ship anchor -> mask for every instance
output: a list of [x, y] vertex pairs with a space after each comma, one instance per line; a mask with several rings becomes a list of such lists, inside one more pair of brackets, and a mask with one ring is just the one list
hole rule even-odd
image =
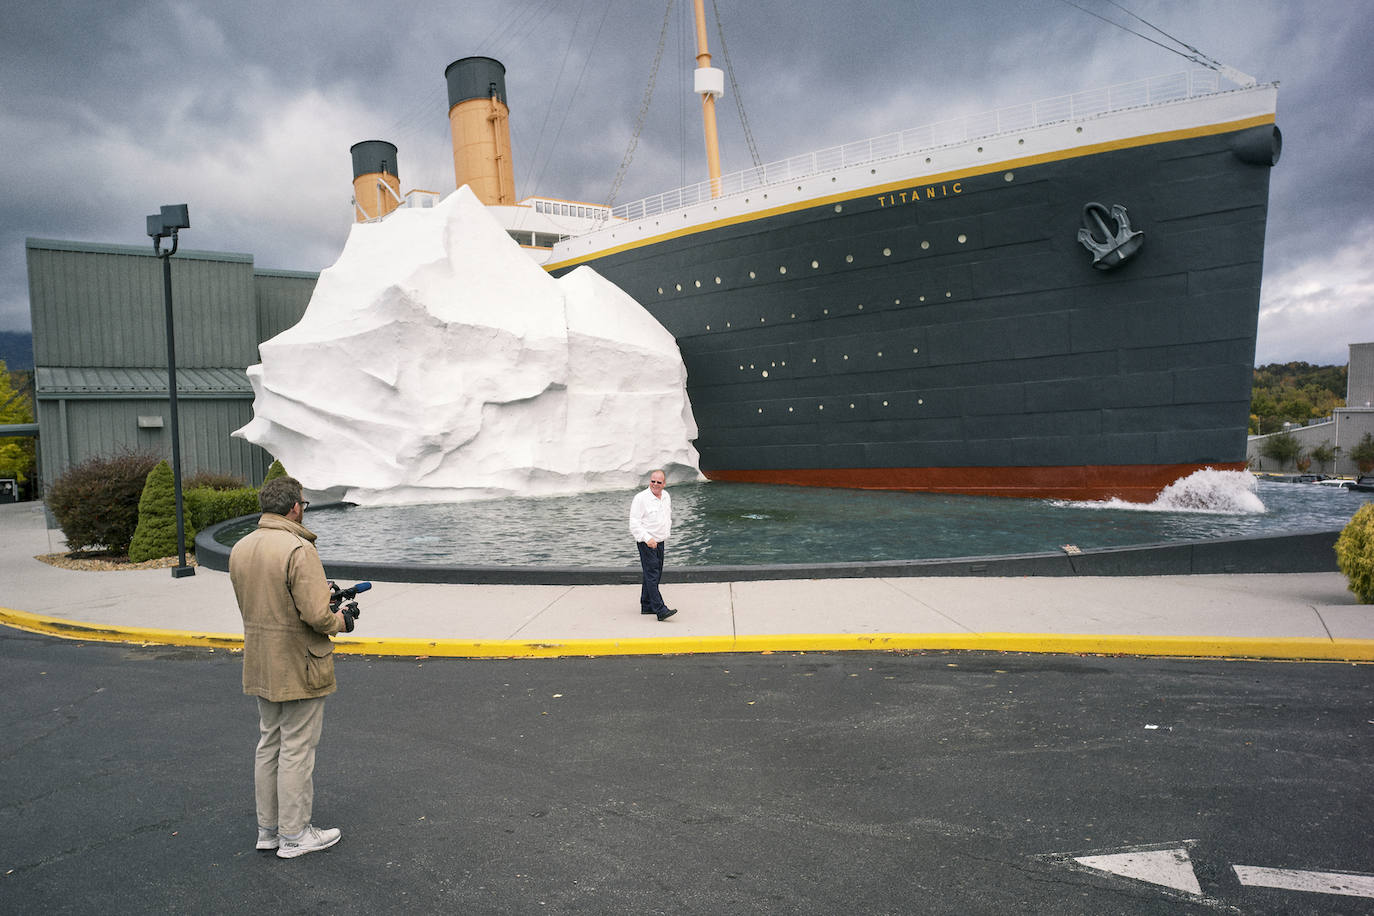
[[[1126, 209], [1122, 204], [1114, 204], [1109, 211], [1101, 203], [1091, 202], [1083, 207], [1082, 224], [1077, 236], [1079, 242], [1093, 254], [1093, 267], [1102, 270], [1110, 270], [1120, 265], [1137, 253], [1144, 243], [1144, 232], [1139, 230], [1132, 231]], [[1109, 222], [1114, 222], [1117, 227], [1114, 233], [1109, 227]]]

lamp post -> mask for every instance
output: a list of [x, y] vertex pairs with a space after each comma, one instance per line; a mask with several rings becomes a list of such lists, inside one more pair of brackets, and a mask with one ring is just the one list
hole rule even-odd
[[[170, 259], [178, 249], [178, 229], [190, 228], [187, 204], [161, 206], [160, 213], [147, 216], [147, 235], [153, 239], [154, 253], [162, 261], [168, 365], [168, 380], [171, 442], [178, 557], [178, 565], [171, 570], [172, 578], [194, 576], [195, 569], [186, 564], [185, 534], [181, 477], [174, 332]], [[170, 250], [162, 251], [161, 239], [171, 237], [172, 242]]]

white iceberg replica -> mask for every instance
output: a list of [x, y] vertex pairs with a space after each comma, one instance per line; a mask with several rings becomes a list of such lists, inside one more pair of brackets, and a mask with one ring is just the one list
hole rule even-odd
[[698, 478], [697, 429], [685, 390], [686, 372], [674, 338], [630, 296], [585, 266], [556, 281], [528, 257], [464, 185], [432, 209], [399, 209], [381, 223], [354, 225], [338, 262], [323, 272], [301, 322], [259, 346], [261, 363], [247, 369], [255, 393], [254, 419], [234, 434], [266, 449], [308, 488], [363, 505], [447, 502], [512, 494], [540, 495], [635, 487], [653, 468], [663, 468], [671, 482]]

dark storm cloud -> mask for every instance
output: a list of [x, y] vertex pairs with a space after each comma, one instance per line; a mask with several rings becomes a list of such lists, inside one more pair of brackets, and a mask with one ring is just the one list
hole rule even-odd
[[[350, 225], [348, 146], [362, 139], [386, 139], [398, 145], [402, 185], [448, 192], [453, 186], [443, 70], [450, 61], [473, 53], [493, 56], [507, 65], [517, 192], [603, 202], [627, 149], [664, 24], [664, 3], [651, 0], [412, 0], [391, 4], [357, 2], [117, 3], [62, 0], [12, 10], [0, 42], [0, 152], [14, 175], [0, 218], [0, 330], [28, 326], [23, 239], [30, 236], [143, 245], [142, 216], [163, 203], [186, 200], [192, 208], [188, 247], [252, 253], [258, 266], [318, 270], [335, 260]], [[729, 54], [760, 155], [765, 162], [939, 120], [1187, 68], [1181, 58], [1056, 0], [786, 2], [719, 0]], [[1202, 50], [1263, 80], [1281, 80], [1279, 122], [1285, 133], [1285, 157], [1273, 174], [1259, 358], [1343, 362], [1349, 340], [1374, 339], [1374, 275], [1356, 254], [1374, 235], [1367, 176], [1374, 121], [1367, 41], [1343, 7], [1318, 2], [1219, 0], [1207, 4], [1127, 3], [1134, 11]], [[649, 113], [618, 203], [702, 179], [704, 170], [697, 100], [690, 95], [693, 33], [689, 0], [677, 0]], [[719, 108], [725, 171], [751, 165], [729, 84]], [[1111, 19], [1147, 31], [1108, 0], [1074, 0]], [[726, 67], [709, 0], [708, 25], [715, 66]]]

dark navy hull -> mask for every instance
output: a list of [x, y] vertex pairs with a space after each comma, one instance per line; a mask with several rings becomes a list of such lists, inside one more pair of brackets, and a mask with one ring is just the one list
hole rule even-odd
[[[1274, 127], [1249, 125], [1229, 130], [943, 175], [696, 230], [582, 261], [638, 299], [677, 339], [686, 365], [702, 471], [710, 478], [1010, 495], [1150, 499], [1165, 485], [1199, 467], [1243, 468], [1268, 200], [1269, 165], [1246, 162], [1232, 150], [1239, 140]], [[1145, 242], [1137, 255], [1114, 270], [1098, 270], [1076, 236], [1088, 202], [1125, 206]]]

